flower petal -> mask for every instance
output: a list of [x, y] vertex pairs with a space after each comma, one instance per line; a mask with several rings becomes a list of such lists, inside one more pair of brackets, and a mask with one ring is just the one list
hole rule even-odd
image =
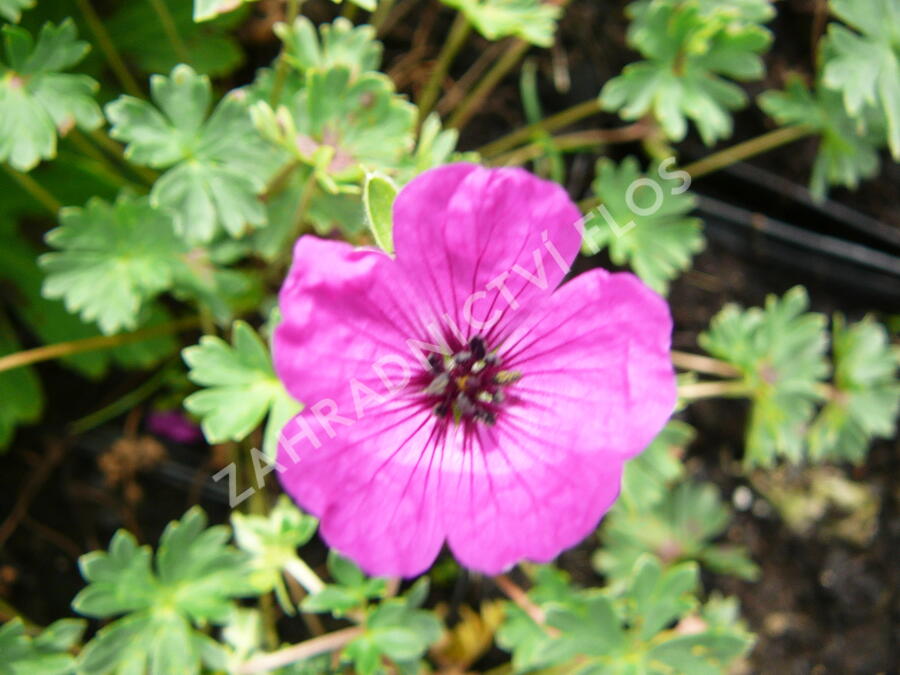
[[[348, 426], [335, 427], [333, 438], [318, 427], [313, 415], [306, 410], [287, 424], [280, 438], [278, 462], [284, 469], [278, 473], [283, 487], [299, 505], [321, 519], [320, 532], [327, 544], [352, 558], [370, 575], [415, 576], [427, 570], [436, 558], [445, 538], [440, 519], [439, 492], [436, 488], [438, 461], [433, 441], [434, 419], [429, 413], [394, 401]], [[313, 430], [316, 442], [311, 441], [309, 429]]]
[[[613, 453], [621, 458], [629, 458], [642, 451], [662, 428], [675, 408], [677, 389], [670, 353], [671, 319], [666, 302], [632, 274], [610, 274], [603, 270], [592, 270], [563, 285], [541, 309], [531, 312], [505, 339], [500, 351], [505, 368], [523, 373], [522, 378], [510, 388], [516, 403], [510, 410], [539, 411], [563, 410], [580, 421], [568, 443], [572, 451]], [[560, 435], [551, 425], [545, 430], [548, 435]]]
[[[274, 333], [273, 352], [276, 372], [293, 397], [308, 404], [345, 397], [353, 380], [360, 381], [378, 394], [385, 394], [416, 366], [413, 354], [406, 347], [407, 339], [420, 337], [421, 331], [414, 317], [416, 307], [422, 304], [412, 292], [394, 261], [386, 253], [373, 249], [356, 249], [345, 243], [305, 235], [296, 243], [293, 264], [279, 296], [282, 319]], [[382, 382], [378, 368], [387, 375], [388, 387]]]
[[565, 436], [552, 433], [535, 434], [527, 425], [506, 421], [491, 427], [482, 427], [467, 452], [444, 464], [442, 508], [450, 548], [464, 566], [489, 574], [500, 573], [524, 558], [538, 562], [547, 562], [591, 533], [619, 493], [622, 462], [613, 455], [576, 453], [562, 440]]
[[537, 297], [550, 294], [565, 276], [581, 245], [580, 213], [563, 189], [557, 184], [540, 179], [521, 169], [487, 169], [468, 164], [452, 164], [423, 173], [404, 187], [394, 203], [394, 239], [398, 263], [419, 286], [419, 294], [428, 298], [436, 321], [446, 323], [442, 315], [445, 311], [467, 337], [479, 332], [484, 321], [496, 322], [495, 328], [506, 324], [509, 310], [527, 306]]

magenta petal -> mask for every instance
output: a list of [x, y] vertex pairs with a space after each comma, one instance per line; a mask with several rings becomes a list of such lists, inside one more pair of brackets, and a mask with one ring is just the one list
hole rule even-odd
[[580, 213], [562, 188], [520, 169], [491, 170], [468, 164], [451, 164], [421, 174], [401, 191], [394, 204], [394, 239], [398, 263], [422, 286], [422, 295], [427, 295], [439, 320], [445, 311], [465, 333], [476, 334], [480, 323], [498, 321], [498, 327], [513, 319], [510, 311], [529, 306], [537, 297], [549, 295], [566, 274], [581, 245]]
[[337, 427], [333, 438], [324, 433], [311, 413], [305, 412], [295, 417], [282, 431], [278, 460], [282, 469], [279, 474], [283, 487], [302, 507], [321, 518], [320, 532], [328, 545], [350, 556], [370, 575], [414, 576], [427, 570], [437, 555], [444, 540], [444, 532], [440, 522], [437, 485], [439, 464], [430, 416], [396, 400], [374, 410], [353, 425]]
[[[299, 239], [295, 247], [293, 263], [279, 296], [282, 319], [274, 334], [273, 353], [276, 372], [294, 398], [308, 404], [349, 395], [350, 384], [355, 378], [381, 395], [400, 380], [415, 363], [414, 357], [405, 348], [406, 340], [421, 333], [415, 307], [421, 305], [392, 259], [380, 250], [354, 248], [346, 243], [305, 236]], [[387, 380], [386, 385], [379, 376], [383, 373]]]
[[[564, 409], [567, 415], [577, 419], [576, 436], [568, 440], [572, 451], [604, 453], [626, 459], [642, 451], [662, 428], [674, 409], [677, 396], [676, 382], [670, 355], [671, 317], [665, 301], [634, 276], [626, 273], [610, 274], [603, 270], [592, 270], [559, 287], [542, 310], [531, 313], [507, 338], [502, 349], [507, 367], [524, 373], [515, 388], [522, 414]], [[548, 427], [544, 433], [554, 435], [553, 428]]]

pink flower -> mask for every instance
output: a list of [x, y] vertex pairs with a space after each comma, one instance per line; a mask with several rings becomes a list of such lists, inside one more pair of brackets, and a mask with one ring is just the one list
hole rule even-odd
[[182, 444], [193, 444], [199, 442], [202, 438], [200, 427], [184, 415], [176, 410], [168, 411], [155, 411], [148, 414], [146, 421], [147, 430], [153, 434]]
[[633, 275], [592, 270], [557, 288], [581, 246], [580, 213], [560, 187], [517, 169], [488, 169], [456, 163], [421, 174], [400, 192], [393, 208], [396, 255], [307, 236], [296, 242], [293, 266], [279, 296], [283, 320], [273, 338], [276, 370], [292, 395], [307, 407], [283, 428], [279, 449], [279, 474], [285, 490], [303, 507], [321, 519], [321, 534], [329, 545], [351, 557], [372, 575], [413, 576], [429, 569], [445, 541], [463, 566], [495, 574], [523, 559], [548, 561], [589, 534], [618, 495], [622, 465], [650, 442], [671, 414], [677, 393], [669, 354], [671, 321], [666, 303]]

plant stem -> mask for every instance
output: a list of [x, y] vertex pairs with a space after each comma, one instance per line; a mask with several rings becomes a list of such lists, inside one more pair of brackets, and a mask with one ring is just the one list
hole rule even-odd
[[168, 367], [164, 366], [153, 375], [135, 389], [121, 397], [109, 405], [72, 422], [69, 427], [71, 434], [81, 434], [102, 424], [126, 412], [139, 404], [160, 388], [165, 382], [169, 374]]
[[538, 132], [551, 132], [574, 123], [601, 111], [599, 99], [591, 99], [565, 110], [550, 116], [534, 124], [530, 124], [500, 138], [477, 149], [478, 153], [486, 157], [494, 156], [513, 148], [528, 140]]
[[[616, 129], [597, 129], [571, 133], [549, 138], [555, 148], [561, 150], [575, 150], [610, 144], [630, 142], [642, 138], [647, 128], [643, 123], [639, 122]], [[511, 152], [491, 158], [488, 163], [494, 166], [500, 166], [519, 165], [542, 156], [547, 152], [546, 142], [539, 141], [526, 145]]]
[[139, 98], [144, 96], [142, 90], [130, 72], [111, 38], [102, 21], [91, 4], [90, 0], [76, 0], [79, 8], [113, 72], [125, 91]]
[[98, 336], [43, 346], [10, 354], [0, 357], [0, 372], [32, 364], [88, 351], [107, 349], [164, 335], [194, 329], [200, 324], [199, 317], [195, 316], [176, 320], [137, 331], [108, 336]]
[[735, 368], [724, 361], [717, 359], [701, 355], [673, 350], [671, 353], [672, 360], [675, 366], [681, 369], [730, 378], [739, 376], [740, 372]]
[[419, 116], [420, 125], [431, 111], [437, 98], [453, 60], [465, 42], [471, 31], [472, 27], [462, 12], [458, 12], [455, 18], [448, 36], [431, 71], [429, 78], [421, 92], [418, 100]]
[[7, 174], [23, 188], [38, 202], [48, 210], [54, 216], [62, 207], [62, 203], [28, 174], [20, 172], [5, 164], [4, 163], [3, 167]]
[[100, 151], [78, 128], [73, 128], [65, 137], [87, 157], [95, 161], [97, 165], [96, 171], [103, 174], [112, 184], [119, 186], [127, 186], [142, 193], [147, 191], [145, 185], [136, 183], [124, 174], [120, 166], [110, 161], [109, 156]]
[[469, 94], [463, 100], [450, 117], [447, 126], [451, 128], [459, 129], [465, 125], [496, 86], [519, 62], [530, 47], [530, 43], [520, 39], [513, 39], [502, 56]]
[[321, 636], [313, 638], [289, 647], [251, 659], [240, 666], [236, 672], [240, 675], [251, 675], [257, 673], [269, 672], [281, 667], [308, 659], [318, 655], [336, 651], [364, 633], [364, 629], [360, 627], [350, 627]]
[[372, 14], [370, 18], [370, 24], [376, 29], [376, 35], [379, 33], [394, 4], [394, 0], [381, 0]]
[[178, 32], [176, 24], [170, 11], [164, 0], [149, 0], [158, 16], [163, 29], [177, 56], [184, 63], [190, 62], [190, 54], [185, 43]]
[[807, 125], [798, 125], [778, 129], [768, 132], [744, 142], [726, 148], [697, 161], [681, 167], [685, 171], [695, 178], [699, 177], [794, 141], [813, 133], [814, 129]]
[[[282, 45], [275, 71], [275, 77], [271, 93], [269, 102], [273, 109], [277, 108], [286, 80], [289, 69], [289, 64], [286, 59], [285, 54], [286, 46]], [[302, 0], [287, 0], [287, 10], [285, 18], [288, 26], [292, 27], [298, 16]]]
[[134, 164], [127, 159], [124, 154], [123, 146], [113, 139], [109, 137], [103, 129], [98, 128], [91, 132], [90, 136], [93, 141], [107, 152], [111, 156], [138, 176], [149, 186], [153, 185], [158, 177], [158, 173], [150, 168]]
[[704, 382], [685, 384], [678, 387], [678, 395], [682, 400], [691, 401], [707, 398], [720, 397], [742, 397], [746, 396], [750, 393], [745, 382], [741, 380], [729, 380], [725, 381]]

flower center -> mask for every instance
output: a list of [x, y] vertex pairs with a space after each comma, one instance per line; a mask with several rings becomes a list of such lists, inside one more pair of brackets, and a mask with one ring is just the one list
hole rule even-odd
[[521, 376], [519, 372], [503, 370], [497, 353], [489, 351], [482, 337], [474, 336], [465, 347], [448, 356], [440, 353], [432, 353], [429, 357], [428, 383], [423, 392], [438, 418], [447, 418], [452, 414], [454, 421], [458, 423], [462, 420], [482, 421], [490, 425], [495, 423], [501, 405], [505, 399], [504, 388], [518, 380]]

